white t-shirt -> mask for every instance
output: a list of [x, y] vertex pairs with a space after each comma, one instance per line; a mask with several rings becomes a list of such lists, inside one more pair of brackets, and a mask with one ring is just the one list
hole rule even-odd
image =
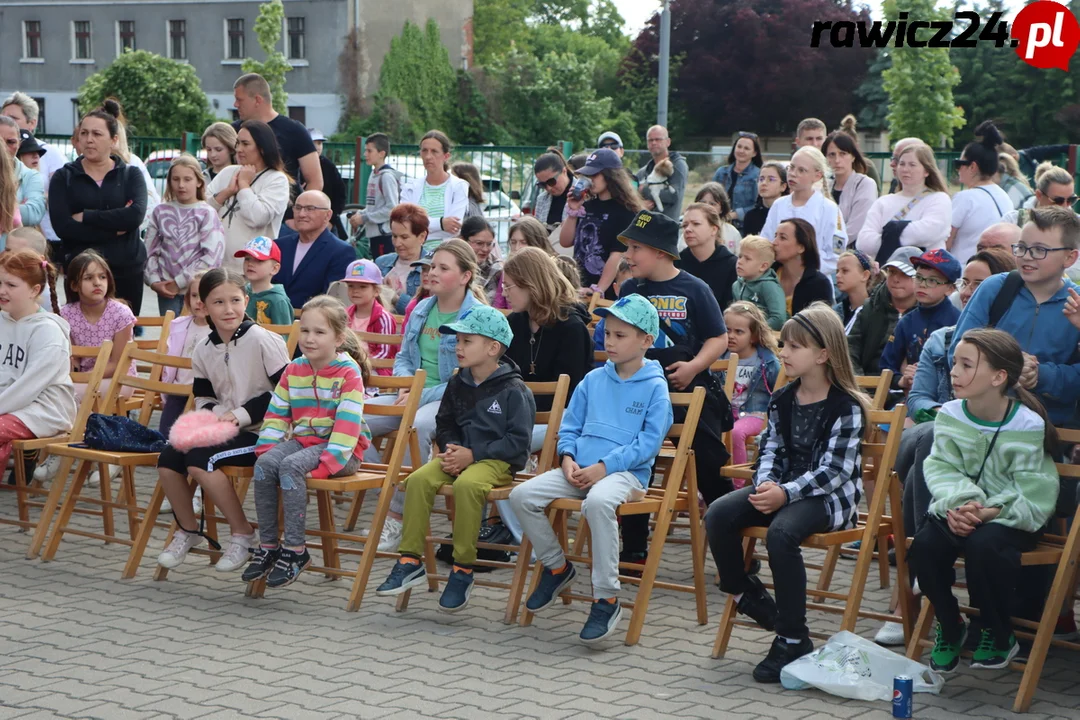
[[1002, 221], [1005, 214], [1013, 210], [1013, 204], [1009, 197], [998, 185], [992, 183], [960, 191], [952, 199], [952, 212], [951, 225], [957, 232], [950, 251], [963, 266], [976, 251], [979, 236], [989, 226]]
[[[40, 157], [38, 169], [43, 178], [45, 191], [48, 194], [49, 184], [54, 173], [65, 165], [68, 160], [60, 150], [60, 148], [38, 140], [39, 145], [43, 146], [46, 150]], [[48, 213], [46, 213], [40, 224], [43, 233], [49, 242], [60, 242], [54, 230]]]
[[820, 258], [820, 272], [830, 278], [835, 275], [838, 256], [846, 249], [848, 242], [846, 227], [838, 206], [819, 191], [815, 191], [805, 205], [798, 207], [794, 206], [790, 195], [778, 198], [770, 209], [761, 235], [770, 240], [774, 239], [777, 226], [783, 221], [794, 218], [804, 219], [814, 227]]
[[293, 272], [295, 273], [303, 259], [314, 244], [314, 241], [307, 243], [298, 240], [295, 252], [293, 268]]

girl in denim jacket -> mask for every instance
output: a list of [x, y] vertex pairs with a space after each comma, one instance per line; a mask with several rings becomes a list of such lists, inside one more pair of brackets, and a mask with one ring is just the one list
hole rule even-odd
[[740, 358], [731, 404], [735, 419], [732, 435], [732, 460], [734, 464], [743, 464], [747, 461], [746, 440], [759, 434], [764, 427], [768, 407], [780, 368], [775, 337], [762, 311], [753, 303], [738, 301], [729, 306], [724, 315], [729, 334], [728, 359], [733, 354]]

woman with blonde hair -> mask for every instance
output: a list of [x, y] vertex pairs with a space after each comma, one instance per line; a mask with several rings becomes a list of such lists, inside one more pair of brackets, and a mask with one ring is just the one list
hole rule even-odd
[[17, 160], [5, 151], [0, 153], [0, 251], [6, 246], [7, 234], [22, 224], [17, 194], [19, 187], [15, 164]]
[[998, 185], [1006, 192], [1013, 204], [1013, 209], [1017, 210], [1023, 207], [1026, 201], [1035, 194], [1027, 179], [1021, 171], [1017, 162], [1013, 156], [1005, 152], [1001, 152], [998, 156], [999, 162], [999, 171], [996, 177]]
[[201, 143], [206, 153], [206, 168], [203, 172], [208, 184], [218, 173], [230, 165], [235, 164], [235, 152], [237, 141], [237, 132], [230, 124], [223, 122], [215, 122], [206, 128], [201, 138]]

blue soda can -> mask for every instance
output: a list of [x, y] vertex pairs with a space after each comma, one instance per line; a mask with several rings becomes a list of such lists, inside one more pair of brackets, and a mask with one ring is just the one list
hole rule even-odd
[[892, 713], [894, 718], [912, 718], [913, 679], [909, 676], [902, 675], [894, 678], [893, 704]]

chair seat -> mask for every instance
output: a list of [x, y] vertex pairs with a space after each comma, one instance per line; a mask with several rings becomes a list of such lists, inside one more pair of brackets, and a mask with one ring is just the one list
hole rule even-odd
[[753, 464], [743, 464], [741, 465], [734, 465], [722, 467], [719, 471], [722, 477], [741, 479], [753, 480]]
[[41, 438], [17, 439], [12, 441], [13, 446], [25, 451], [42, 449], [57, 443], [66, 443], [70, 437], [69, 433], [55, 436]]
[[381, 487], [385, 477], [385, 473], [381, 474], [361, 472], [334, 478], [307, 478], [306, 481], [308, 489], [327, 491], [354, 492], [364, 490], [373, 490]]
[[[647, 514], [658, 512], [662, 504], [662, 497], [647, 497], [641, 500], [623, 503], [616, 509], [616, 515], [621, 516]], [[549, 505], [549, 509], [581, 511], [582, 500], [567, 498], [561, 498], [554, 501]]]
[[104, 463], [126, 467], [131, 466], [152, 466], [156, 465], [159, 453], [112, 452], [80, 447], [65, 443], [55, 443], [47, 446], [50, 454], [60, 457], [67, 457], [97, 463]]
[[[805, 547], [822, 548], [829, 548], [835, 546], [857, 541], [863, 538], [865, 530], [864, 525], [848, 530], [812, 534], [802, 541], [801, 545]], [[749, 527], [742, 531], [742, 537], [750, 537], [760, 540], [766, 539], [769, 527]], [[882, 528], [888, 524], [886, 520], [881, 523]]]

